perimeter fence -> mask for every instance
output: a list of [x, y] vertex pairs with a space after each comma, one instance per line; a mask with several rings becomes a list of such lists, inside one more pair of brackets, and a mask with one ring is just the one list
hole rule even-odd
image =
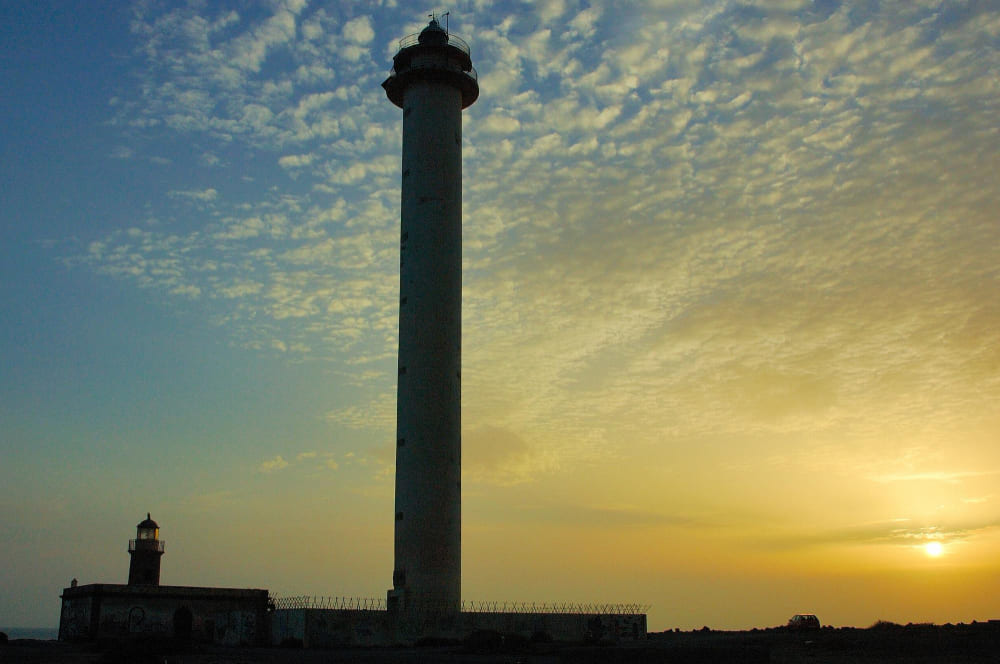
[[638, 615], [648, 612], [649, 605], [625, 603], [618, 604], [612, 603], [600, 604], [553, 603], [471, 601], [462, 601], [462, 612], [476, 613], [557, 614], [614, 615]]
[[386, 599], [358, 597], [333, 597], [311, 596], [292, 596], [271, 598], [275, 610], [290, 609], [321, 609], [367, 611], [386, 611]]
[[[583, 604], [571, 603], [543, 603], [521, 602], [477, 601], [467, 600], [461, 602], [461, 613], [517, 614], [567, 614], [590, 615], [640, 615], [648, 612], [650, 605], [630, 603]], [[290, 609], [318, 609], [364, 611], [386, 611], [386, 599], [356, 597], [293, 596], [271, 598], [273, 608], [277, 610]], [[442, 606], [421, 607], [426, 611], [441, 610], [447, 607]]]

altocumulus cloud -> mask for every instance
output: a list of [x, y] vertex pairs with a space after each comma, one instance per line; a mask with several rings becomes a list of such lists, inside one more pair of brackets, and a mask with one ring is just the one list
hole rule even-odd
[[[997, 132], [1000, 15], [982, 5], [944, 6], [905, 2], [862, 7], [818, 3], [634, 3], [621, 12], [570, 2], [454, 8], [471, 43], [484, 94], [465, 114], [464, 418], [470, 427], [531, 441], [522, 459], [484, 460], [479, 470], [513, 469], [503, 482], [558, 469], [549, 459], [589, 462], [632, 448], [651, 449], [721, 434], [798, 439], [783, 464], [865, 462], [875, 440], [887, 458], [911, 452], [906, 470], [882, 464], [885, 475], [928, 472], [934, 457], [921, 439], [949, 433], [957, 422], [976, 424], [1000, 395], [1000, 307], [993, 296], [1000, 280], [993, 166], [1000, 144]], [[421, 27], [374, 3], [323, 9], [292, 3], [251, 11], [221, 7], [142, 5], [133, 21], [140, 84], [116, 92], [115, 122], [137, 134], [164, 130], [171, 140], [272, 156], [268, 183], [243, 196], [223, 184], [241, 162], [232, 158], [203, 171], [203, 186], [166, 193], [152, 203], [165, 217], [184, 216], [187, 228], [120, 230], [93, 237], [75, 261], [170, 297], [196, 297], [217, 307], [217, 317], [239, 343], [265, 351], [279, 338], [287, 354], [326, 359], [363, 389], [354, 403], [336, 404], [332, 421], [391, 427], [391, 359], [395, 351], [399, 116], [379, 88], [398, 38]], [[156, 148], [138, 142], [117, 148], [154, 159]]]
[[280, 455], [276, 455], [276, 456], [260, 463], [257, 470], [262, 473], [269, 473], [281, 470], [288, 467], [289, 463]]

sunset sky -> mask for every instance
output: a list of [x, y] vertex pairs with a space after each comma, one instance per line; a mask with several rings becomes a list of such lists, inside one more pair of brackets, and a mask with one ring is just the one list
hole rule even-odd
[[482, 94], [464, 115], [463, 468], [463, 596], [469, 600], [648, 603], [650, 629], [770, 627], [802, 612], [834, 625], [1000, 619], [1000, 8], [988, 2], [781, 0], [604, 2], [459, 0], [449, 6], [310, 0], [60, 2], [24, 0], [0, 5], [0, 626], [55, 626], [61, 589], [71, 583], [125, 583], [134, 527], [150, 511], [166, 541], [162, 583], [267, 588], [275, 595], [383, 596], [391, 585], [398, 277], [401, 115], [381, 89], [399, 39], [424, 27], [429, 10], [450, 11], [450, 29], [470, 43]]

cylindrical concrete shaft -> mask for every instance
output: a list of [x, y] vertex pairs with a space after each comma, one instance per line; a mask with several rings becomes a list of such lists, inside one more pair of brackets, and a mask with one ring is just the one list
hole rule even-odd
[[395, 560], [393, 585], [407, 609], [459, 610], [461, 597], [461, 281], [462, 190], [461, 129], [462, 91], [445, 80], [420, 77], [407, 83], [403, 96], [402, 198], [397, 413]]

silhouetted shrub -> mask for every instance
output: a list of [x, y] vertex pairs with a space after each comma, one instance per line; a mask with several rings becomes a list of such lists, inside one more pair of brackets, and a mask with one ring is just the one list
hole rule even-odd
[[882, 620], [878, 620], [867, 629], [878, 630], [889, 630], [900, 629], [902, 626], [896, 623], [889, 621]]
[[470, 634], [463, 639], [462, 644], [467, 651], [477, 653], [520, 652], [528, 647], [529, 639], [519, 634], [509, 633], [503, 633], [493, 630], [479, 630]]
[[303, 640], [299, 638], [291, 637], [287, 637], [280, 642], [279, 647], [283, 648], [292, 649], [299, 649], [303, 648]]
[[160, 664], [170, 656], [185, 652], [190, 652], [191, 648], [190, 642], [184, 642], [168, 637], [153, 636], [135, 638], [106, 640], [99, 643], [99, 647], [103, 652], [97, 661], [102, 664]]
[[478, 630], [466, 636], [463, 642], [463, 646], [467, 649], [474, 652], [495, 652], [500, 650], [503, 646], [504, 639], [502, 634], [494, 630]]
[[415, 647], [437, 648], [457, 645], [461, 643], [459, 640], [455, 639], [441, 637], [429, 636], [427, 637], [423, 637], [415, 642]]
[[508, 652], [513, 651], [520, 651], [527, 647], [529, 640], [528, 638], [516, 633], [506, 633], [502, 635], [503, 641], [503, 650]]
[[813, 614], [796, 614], [788, 621], [787, 626], [789, 630], [798, 631], [806, 631], [821, 629], [821, 624], [817, 616]]
[[552, 635], [547, 632], [539, 630], [533, 633], [530, 639], [531, 643], [552, 643], [553, 639]]

